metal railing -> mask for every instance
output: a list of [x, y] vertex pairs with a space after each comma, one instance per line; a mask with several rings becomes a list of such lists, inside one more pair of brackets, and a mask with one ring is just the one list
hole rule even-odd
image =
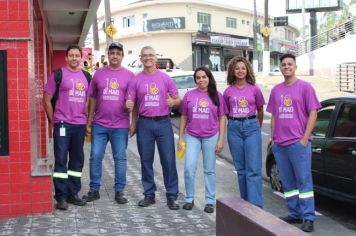
[[356, 33], [356, 17], [353, 18], [343, 23], [338, 25], [331, 29], [327, 31], [314, 36], [303, 41], [297, 44], [298, 49], [297, 53], [298, 55], [297, 56], [304, 54], [322, 47], [342, 39], [348, 36]]
[[356, 92], [356, 62], [351, 62], [353, 63], [347, 63], [339, 64], [337, 65], [336, 78], [337, 86], [339, 89], [339, 91], [352, 92]]

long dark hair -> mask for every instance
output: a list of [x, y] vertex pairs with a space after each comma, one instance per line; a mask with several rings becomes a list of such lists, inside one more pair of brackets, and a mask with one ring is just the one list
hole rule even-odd
[[198, 71], [203, 71], [207, 75], [209, 79], [208, 88], [208, 94], [210, 98], [217, 107], [219, 107], [220, 103], [217, 89], [216, 82], [211, 71], [206, 67], [204, 66], [202, 66], [195, 69], [194, 74], [194, 80], [196, 84], [196, 75]]
[[249, 61], [246, 59], [245, 58], [236, 56], [230, 60], [228, 64], [227, 83], [230, 85], [234, 85], [236, 82], [235, 72], [236, 64], [239, 62], [243, 62], [245, 65], [247, 72], [246, 77], [246, 81], [251, 84], [254, 85], [256, 82], [252, 67]]

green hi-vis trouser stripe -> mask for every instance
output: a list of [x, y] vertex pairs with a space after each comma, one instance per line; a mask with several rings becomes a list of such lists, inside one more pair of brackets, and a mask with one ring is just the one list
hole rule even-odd
[[81, 177], [82, 173], [83, 172], [78, 172], [69, 170], [67, 171], [68, 175], [68, 176], [77, 177]]
[[306, 198], [314, 197], [314, 195], [313, 191], [309, 191], [311, 192], [300, 193], [299, 196], [299, 198], [305, 199]]
[[284, 193], [284, 196], [287, 198], [294, 196], [299, 195], [299, 190], [295, 189]]
[[66, 173], [54, 172], [53, 174], [53, 178], [57, 178], [68, 179], [68, 174]]

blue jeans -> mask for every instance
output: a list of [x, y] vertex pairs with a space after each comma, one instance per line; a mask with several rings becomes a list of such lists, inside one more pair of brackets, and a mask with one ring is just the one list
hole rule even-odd
[[257, 118], [241, 121], [229, 119], [227, 133], [228, 142], [235, 168], [238, 175], [238, 180], [241, 198], [261, 208], [263, 207], [262, 177], [261, 173], [262, 169], [261, 130]]
[[90, 191], [99, 191], [101, 185], [102, 167], [102, 161], [104, 157], [105, 151], [108, 141], [110, 141], [114, 161], [115, 175], [115, 183], [114, 188], [115, 192], [122, 192], [126, 185], [126, 170], [127, 166], [126, 151], [128, 140], [128, 128], [106, 128], [98, 124], [93, 123], [92, 130], [91, 150], [90, 163]]
[[299, 219], [307, 219], [313, 221], [315, 220], [315, 209], [312, 177], [311, 170], [311, 142], [308, 142], [307, 147], [303, 146], [298, 140], [296, 143], [286, 146], [281, 146], [277, 144], [272, 144], [272, 149], [277, 165], [281, 179], [289, 213], [288, 214], [294, 218]]
[[195, 184], [195, 175], [197, 167], [197, 163], [200, 151], [202, 150], [205, 181], [205, 200], [206, 204], [215, 204], [215, 197], [216, 175], [215, 169], [216, 163], [216, 158], [215, 149], [219, 134], [219, 132], [211, 137], [205, 138], [194, 137], [188, 134], [185, 134], [186, 149], [185, 158], [185, 166], [184, 170], [186, 195], [185, 201], [190, 203], [194, 200]]
[[141, 159], [142, 182], [144, 190], [144, 195], [150, 197], [155, 197], [156, 186], [154, 180], [154, 173], [153, 166], [155, 151], [155, 142], [157, 143], [163, 174], [165, 189], [166, 187], [166, 197], [176, 199], [178, 195], [178, 180], [175, 157], [175, 147], [172, 126], [169, 118], [158, 120], [152, 120], [139, 117], [137, 125], [137, 141], [138, 149]]
[[[82, 170], [84, 163], [84, 153], [83, 148], [85, 135], [86, 125], [76, 125], [64, 123], [55, 123], [53, 132], [54, 142], [54, 148], [55, 164], [53, 176], [53, 181], [55, 189], [55, 198], [58, 202], [61, 201], [66, 200], [68, 196], [76, 195], [80, 191], [81, 187], [81, 178]], [[65, 136], [60, 136], [60, 130], [61, 126], [65, 128]], [[68, 158], [68, 153], [69, 155], [69, 161]]]

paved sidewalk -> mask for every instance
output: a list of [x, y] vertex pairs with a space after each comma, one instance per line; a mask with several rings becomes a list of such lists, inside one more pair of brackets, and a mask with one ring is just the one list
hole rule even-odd
[[[113, 181], [114, 177], [113, 162], [111, 153], [106, 153], [103, 163], [103, 169], [102, 186], [100, 192], [101, 198], [82, 207], [75, 206], [70, 204], [68, 211], [62, 211], [56, 210], [50, 214], [37, 215], [19, 218], [0, 220], [0, 235], [29, 235], [33, 236], [54, 235], [123, 235], [127, 236], [146, 235], [194, 235], [198, 236], [203, 235], [215, 235], [215, 221], [211, 220], [207, 214], [197, 207], [190, 211], [180, 209], [176, 211], [167, 209], [166, 200], [162, 176], [156, 175], [156, 183], [157, 187], [156, 196], [156, 204], [146, 208], [142, 208], [136, 205], [143, 197], [142, 192], [140, 163], [139, 157], [129, 150], [127, 152], [128, 165], [127, 174], [127, 187], [125, 193], [129, 201], [126, 205], [118, 205], [114, 200]], [[81, 196], [87, 193], [89, 182], [88, 161], [90, 145], [86, 144], [85, 149], [86, 162], [83, 172]], [[180, 194], [178, 199], [181, 206], [184, 200], [184, 196]], [[108, 148], [107, 151], [112, 149]]]

